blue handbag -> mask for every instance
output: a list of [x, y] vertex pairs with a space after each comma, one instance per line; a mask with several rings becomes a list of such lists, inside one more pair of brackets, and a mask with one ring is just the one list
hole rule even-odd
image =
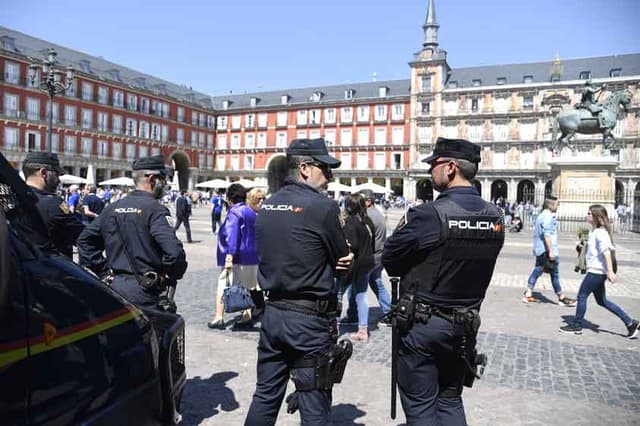
[[225, 274], [227, 277], [220, 277], [226, 280], [226, 286], [223, 292], [222, 298], [226, 314], [227, 313], [233, 313], [256, 307], [248, 289], [237, 283], [235, 284], [230, 284], [232, 281], [230, 277], [231, 273], [224, 271], [220, 274]]

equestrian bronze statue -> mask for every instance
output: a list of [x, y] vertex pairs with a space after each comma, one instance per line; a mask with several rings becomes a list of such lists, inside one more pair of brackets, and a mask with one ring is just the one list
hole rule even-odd
[[[598, 99], [595, 95], [603, 90], [605, 85], [596, 88], [590, 80], [586, 84], [586, 90], [582, 96], [581, 102], [574, 108], [565, 110], [559, 113], [553, 123], [553, 133], [551, 149], [555, 151], [566, 146], [573, 150], [570, 139], [577, 133], [586, 134], [594, 134], [601, 133], [603, 137], [602, 142], [605, 149], [616, 149], [616, 141], [612, 133], [616, 125], [620, 106], [626, 111], [631, 103], [632, 96], [628, 89], [614, 92], [601, 104], [597, 103]], [[557, 138], [558, 130], [562, 132]]]

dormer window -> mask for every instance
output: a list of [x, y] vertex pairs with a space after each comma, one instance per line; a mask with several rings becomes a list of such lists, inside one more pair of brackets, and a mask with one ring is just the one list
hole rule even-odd
[[91, 69], [90, 62], [89, 60], [84, 59], [79, 61], [81, 68], [82, 71], [89, 74], [91, 73]]
[[146, 79], [143, 77], [138, 77], [134, 79], [134, 80], [136, 84], [139, 88], [146, 89]]
[[289, 95], [282, 95], [281, 98], [281, 105], [287, 105], [289, 101]]
[[620, 77], [621, 75], [621, 68], [613, 68], [615, 69], [611, 69], [609, 75], [611, 77]]
[[579, 79], [583, 80], [587, 80], [592, 77], [590, 71], [583, 71], [579, 73]]
[[449, 81], [447, 84], [447, 88], [452, 89], [459, 87], [457, 81]]
[[523, 79], [523, 83], [526, 84], [533, 83], [533, 76], [529, 75], [525, 75]]
[[388, 93], [389, 88], [385, 86], [381, 86], [380, 88], [379, 86], [379, 97], [385, 97], [389, 94]]
[[166, 85], [161, 83], [162, 84], [157, 84], [156, 87], [158, 91], [158, 93], [165, 96], [168, 94], [167, 90]]
[[0, 39], [2, 41], [2, 45], [3, 49], [12, 51], [15, 50], [15, 39], [11, 37], [7, 36], [2, 36]]
[[473, 87], [477, 87], [481, 86], [482, 83], [480, 79], [473, 79], [472, 81], [472, 85]]
[[323, 95], [323, 93], [319, 91], [317, 91], [313, 93], [312, 97], [312, 101], [317, 102], [321, 100]]
[[344, 95], [345, 100], [352, 100], [354, 96], [355, 92], [353, 89], [346, 89]]
[[507, 80], [506, 77], [498, 77], [496, 83], [498, 85], [502, 85], [506, 84]]
[[228, 110], [230, 103], [230, 101], [228, 100], [224, 100], [222, 103], [222, 109], [224, 110]]
[[256, 106], [258, 102], [258, 98], [256, 97], [251, 97], [250, 100], [250, 106], [252, 107], [256, 107]]
[[119, 70], [115, 69], [112, 69], [108, 71], [110, 75], [111, 80], [115, 81], [116, 82], [121, 82], [121, 80]]

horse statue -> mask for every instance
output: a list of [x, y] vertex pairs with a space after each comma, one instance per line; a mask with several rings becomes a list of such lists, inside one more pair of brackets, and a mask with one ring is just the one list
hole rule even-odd
[[[602, 142], [605, 149], [612, 149], [616, 147], [616, 141], [611, 131], [616, 127], [620, 104], [626, 112], [631, 103], [632, 95], [628, 90], [621, 90], [612, 93], [602, 104], [602, 109], [597, 115], [593, 115], [589, 109], [581, 108], [565, 110], [559, 113], [553, 123], [553, 133], [551, 149], [555, 152], [559, 145], [569, 147], [572, 151], [571, 140], [575, 133], [588, 134], [592, 134], [603, 133], [603, 138]], [[561, 132], [561, 136], [557, 138], [558, 128]]]

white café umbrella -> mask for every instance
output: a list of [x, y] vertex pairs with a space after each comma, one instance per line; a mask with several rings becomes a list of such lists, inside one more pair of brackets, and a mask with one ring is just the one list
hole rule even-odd
[[374, 192], [375, 193], [381, 193], [381, 194], [394, 192], [393, 191], [382, 186], [371, 182], [368, 182], [352, 187], [352, 192], [355, 193], [364, 190], [370, 190]]
[[66, 185], [73, 184], [83, 184], [87, 183], [87, 180], [81, 177], [68, 174], [66, 174], [59, 176], [59, 178], [61, 183]]
[[352, 191], [352, 187], [347, 185], [342, 184], [334, 181], [335, 182], [330, 182], [327, 189], [328, 191], [337, 192], [346, 192], [351, 193]]
[[227, 188], [231, 183], [227, 181], [220, 179], [212, 179], [214, 180], [205, 181], [197, 184], [196, 187], [203, 188], [213, 188], [218, 189], [223, 188]]
[[95, 177], [94, 166], [91, 164], [89, 164], [87, 170], [86, 184], [95, 184]]
[[266, 187], [266, 186], [257, 182], [251, 180], [245, 179], [241, 179], [239, 180], [234, 182], [230, 182], [230, 184], [239, 184], [246, 188], [261, 187]]
[[116, 186], [125, 186], [134, 187], [135, 185], [133, 179], [128, 177], [119, 177], [99, 182], [100, 187], [101, 186], [107, 185]]

